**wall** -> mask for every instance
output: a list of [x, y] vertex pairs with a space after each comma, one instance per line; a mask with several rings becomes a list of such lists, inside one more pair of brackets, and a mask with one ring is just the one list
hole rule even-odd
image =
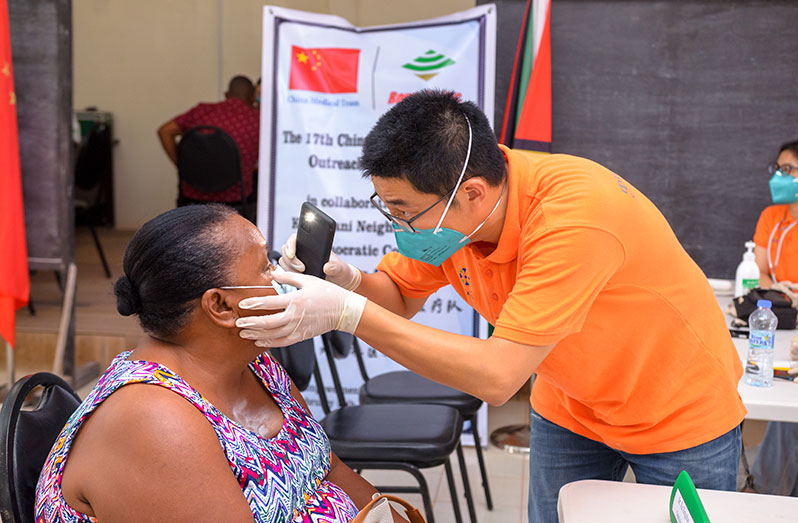
[[74, 106], [76, 111], [92, 106], [113, 113], [116, 139], [114, 192], [116, 226], [120, 229], [134, 229], [155, 215], [173, 207], [177, 192], [175, 169], [162, 150], [155, 131], [160, 125], [199, 102], [220, 100], [230, 77], [243, 73], [255, 80], [260, 76], [261, 8], [266, 3], [295, 9], [339, 15], [360, 26], [396, 23], [434, 17], [474, 7], [474, 0], [417, 0], [391, 1], [361, 0], [296, 0], [290, 1], [218, 0], [79, 0], [73, 3]]
[[551, 7], [553, 150], [591, 158], [620, 174], [654, 202], [664, 214], [685, 249], [709, 277], [732, 278], [744, 250], [744, 242], [752, 238], [759, 213], [770, 203], [767, 164], [775, 160], [781, 143], [798, 139], [798, 96], [794, 71], [798, 34], [793, 28], [798, 17], [798, 2], [779, 0], [713, 2], [704, 0], [672, 2], [665, 0], [558, 0]]

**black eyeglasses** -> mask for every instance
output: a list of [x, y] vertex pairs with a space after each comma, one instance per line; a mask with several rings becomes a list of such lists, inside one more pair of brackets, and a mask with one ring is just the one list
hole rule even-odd
[[430, 206], [409, 219], [404, 219], [391, 214], [376, 192], [374, 192], [370, 199], [371, 204], [384, 216], [393, 224], [397, 226], [404, 231], [413, 233], [417, 232], [411, 223], [429, 211], [445, 199], [450, 196], [454, 188], [445, 194]]
[[769, 174], [774, 174], [778, 171], [785, 175], [798, 176], [798, 166], [793, 165], [789, 164], [784, 164], [780, 165], [776, 162], [769, 164], [768, 169]]

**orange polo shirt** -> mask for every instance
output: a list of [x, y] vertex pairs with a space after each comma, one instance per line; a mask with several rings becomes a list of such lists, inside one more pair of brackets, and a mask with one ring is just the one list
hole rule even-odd
[[[798, 225], [791, 227], [795, 222], [789, 212], [789, 204], [767, 206], [763, 211], [758, 221], [753, 239], [756, 245], [767, 250], [770, 239], [772, 234], [772, 242], [770, 242], [770, 258], [774, 264], [775, 277], [779, 281], [787, 281], [798, 283]], [[778, 244], [783, 236], [780, 256], [778, 256]]]
[[423, 298], [448, 283], [473, 307], [496, 327], [494, 336], [529, 345], [557, 344], [538, 368], [530, 403], [541, 416], [571, 431], [623, 451], [640, 454], [677, 451], [707, 442], [738, 426], [746, 411], [736, 389], [743, 369], [715, 297], [703, 273], [682, 248], [661, 212], [642, 194], [619, 176], [589, 160], [565, 155], [534, 155], [502, 148], [508, 163], [509, 189], [508, 204], [499, 244], [487, 257], [470, 243], [437, 268], [391, 252], [377, 267], [388, 274], [406, 297]]

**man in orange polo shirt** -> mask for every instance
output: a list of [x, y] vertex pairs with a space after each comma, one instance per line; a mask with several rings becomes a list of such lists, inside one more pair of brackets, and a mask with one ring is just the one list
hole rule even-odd
[[[535, 156], [499, 146], [487, 119], [476, 106], [443, 91], [422, 91], [405, 99], [382, 116], [365, 140], [361, 161], [375, 188], [373, 203], [393, 224], [399, 252], [385, 255], [375, 274], [365, 274], [333, 255], [325, 269], [327, 281], [289, 272], [274, 275], [276, 280], [299, 287], [298, 292], [241, 301], [242, 308], [285, 310], [274, 315], [238, 319], [241, 335], [261, 345], [283, 346], [335, 328], [352, 332], [394, 360], [425, 377], [469, 393], [497, 406], [505, 402], [536, 372], [532, 395], [529, 514], [533, 522], [557, 522], [557, 495], [562, 485], [579, 479], [621, 479], [630, 465], [639, 482], [671, 485], [682, 470], [687, 470], [699, 488], [734, 490], [740, 449], [740, 423], [746, 411], [736, 390], [743, 369], [719, 308], [703, 273], [682, 248], [664, 217], [642, 193], [616, 174], [589, 160], [565, 155]], [[429, 294], [448, 284], [496, 328], [491, 338], [483, 340], [436, 330], [407, 320], [420, 310]], [[282, 265], [291, 270], [303, 270], [290, 240], [283, 250]]]

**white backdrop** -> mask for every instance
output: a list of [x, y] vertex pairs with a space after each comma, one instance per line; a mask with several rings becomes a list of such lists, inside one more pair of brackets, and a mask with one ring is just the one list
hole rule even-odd
[[[448, 89], [475, 103], [492, 119], [494, 99], [496, 16], [494, 5], [486, 5], [441, 18], [391, 26], [356, 28], [342, 18], [268, 6], [264, 7], [262, 66], [261, 122], [258, 202], [258, 225], [274, 250], [296, 229], [300, 205], [306, 200], [314, 203], [338, 222], [333, 251], [364, 271], [373, 271], [383, 255], [396, 249], [390, 224], [368, 203], [374, 188], [357, 167], [363, 140], [380, 115], [410, 93], [426, 88]], [[466, 335], [485, 335], [485, 327], [471, 308], [449, 286], [431, 296], [415, 322]], [[348, 402], [357, 403], [357, 394], [362, 382], [354, 356], [337, 361]], [[362, 343], [370, 377], [403, 367]], [[318, 359], [333, 408], [337, 403], [324, 356]], [[322, 416], [314, 384], [304, 394], [315, 416]], [[482, 412], [479, 429], [483, 442], [487, 442], [486, 415]], [[321, 342], [317, 341], [317, 354], [321, 356]], [[304, 74], [305, 80], [296, 81], [297, 74]]]

